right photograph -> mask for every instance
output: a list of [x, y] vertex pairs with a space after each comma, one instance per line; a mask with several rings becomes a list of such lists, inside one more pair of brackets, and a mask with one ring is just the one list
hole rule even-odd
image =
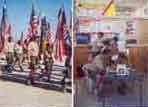
[[148, 0], [74, 0], [73, 23], [73, 28], [74, 62], [74, 82], [73, 80], [74, 107], [147, 107], [148, 105], [148, 56], [148, 29], [147, 31], [148, 23]]

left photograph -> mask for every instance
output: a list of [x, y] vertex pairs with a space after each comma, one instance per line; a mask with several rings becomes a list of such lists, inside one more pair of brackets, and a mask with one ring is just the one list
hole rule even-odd
[[0, 103], [0, 107], [72, 107], [72, 44], [72, 0], [0, 0], [0, 97], [1, 95]]

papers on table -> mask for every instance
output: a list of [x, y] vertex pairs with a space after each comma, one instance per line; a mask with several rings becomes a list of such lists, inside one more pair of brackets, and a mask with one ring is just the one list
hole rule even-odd
[[117, 75], [129, 75], [130, 72], [126, 65], [127, 64], [117, 64], [117, 70], [116, 68]]
[[109, 73], [115, 73], [117, 75], [122, 76], [129, 75], [130, 74], [130, 70], [127, 66], [126, 64], [117, 64], [117, 65], [116, 69], [113, 69], [109, 67], [106, 68], [106, 72]]

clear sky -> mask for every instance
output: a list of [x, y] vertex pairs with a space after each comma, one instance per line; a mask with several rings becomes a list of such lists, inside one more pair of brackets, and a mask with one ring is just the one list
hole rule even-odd
[[[27, 31], [27, 28], [29, 24], [30, 17], [32, 5], [32, 0], [6, 0], [7, 2], [7, 11], [9, 23], [11, 24], [12, 28], [12, 36], [14, 37], [15, 41], [20, 38], [21, 33], [22, 31], [25, 32]], [[55, 34], [57, 25], [57, 17], [59, 8], [64, 4], [65, 10], [67, 21], [68, 25], [69, 24], [71, 13], [72, 0], [34, 0], [35, 2], [35, 7], [37, 11], [37, 13], [43, 15], [47, 16], [47, 20], [49, 21], [51, 25], [51, 29], [54, 34]], [[2, 12], [3, 0], [0, 0], [0, 19], [1, 21]]]

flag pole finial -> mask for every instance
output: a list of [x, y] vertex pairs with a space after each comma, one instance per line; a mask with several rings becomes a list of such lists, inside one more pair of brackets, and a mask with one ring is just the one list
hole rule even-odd
[[6, 8], [6, 0], [3, 0], [3, 8]]

